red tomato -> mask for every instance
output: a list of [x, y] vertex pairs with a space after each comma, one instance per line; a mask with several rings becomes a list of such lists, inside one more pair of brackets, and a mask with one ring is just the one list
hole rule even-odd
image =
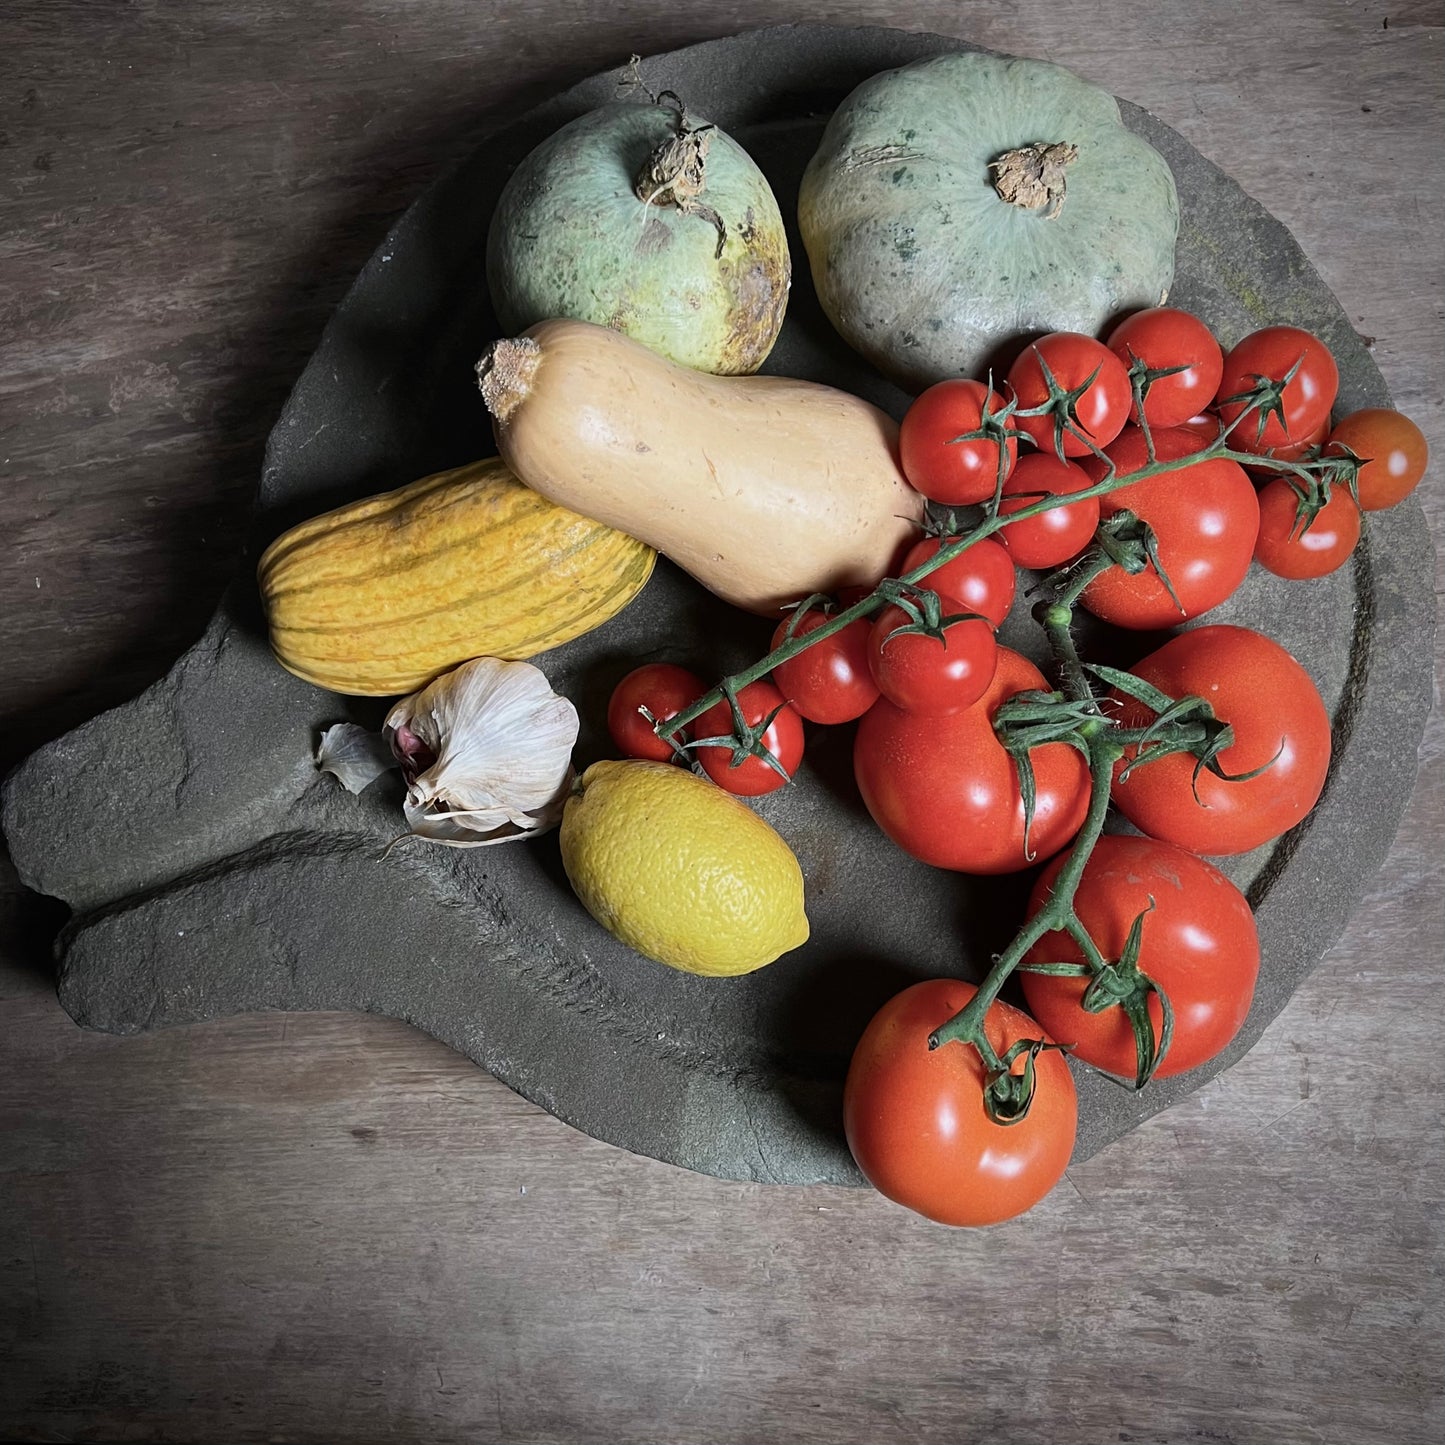
[[[821, 724], [839, 724], [861, 716], [880, 695], [869, 670], [868, 649], [871, 620], [859, 617], [831, 636], [822, 640], [773, 670], [774, 683], [802, 717]], [[829, 619], [820, 609], [810, 609], [798, 622], [793, 636], [805, 637]], [[780, 622], [773, 635], [771, 646], [774, 650], [784, 643], [789, 621]]]
[[[1061, 439], [1065, 457], [1090, 455], [1089, 441], [1102, 448], [1117, 436], [1128, 418], [1132, 402], [1132, 391], [1124, 365], [1115, 354], [1097, 340], [1077, 333], [1060, 332], [1047, 335], [1028, 347], [1009, 370], [1007, 382], [1017, 398], [1020, 410], [1033, 409], [1050, 399], [1044, 371], [1045, 363], [1059, 387], [1072, 392], [1094, 378], [1074, 404], [1073, 422], [1082, 437], [1066, 429]], [[1030, 417], [1015, 414], [1014, 425], [1029, 434], [1041, 450], [1056, 456], [1056, 418], [1050, 414]]]
[[1322, 342], [1306, 331], [1291, 326], [1276, 326], [1250, 333], [1226, 354], [1216, 404], [1226, 426], [1236, 420], [1245, 409], [1245, 403], [1230, 399], [1250, 392], [1262, 377], [1280, 383], [1298, 363], [1298, 369], [1282, 392], [1283, 425], [1278, 414], [1252, 413], [1230, 434], [1230, 446], [1237, 450], [1257, 452], [1301, 442], [1328, 420], [1338, 389], [1338, 371], [1333, 358]]
[[[991, 414], [1003, 408], [1004, 398], [980, 382], [967, 379], [950, 379], [936, 383], [918, 396], [904, 416], [899, 437], [901, 467], [910, 484], [927, 498], [948, 505], [972, 505], [992, 499], [999, 480], [1000, 447], [997, 441], [983, 439], [955, 440], [981, 428], [985, 406]], [[1005, 444], [1005, 476], [1017, 457], [1017, 441], [1010, 437]]]
[[[1183, 1073], [1216, 1056], [1236, 1035], [1250, 1010], [1261, 954], [1255, 921], [1245, 895], [1216, 868], [1178, 846], [1145, 837], [1101, 836], [1088, 860], [1074, 900], [1076, 915], [1107, 960], [1119, 959], [1135, 919], [1144, 913], [1138, 967], [1166, 992], [1174, 1013], [1174, 1038], [1154, 1077]], [[1133, 1030], [1122, 1008], [1111, 1006], [1095, 1014], [1081, 1007], [1090, 979], [1042, 975], [1021, 970], [1019, 976], [1028, 1008], [1051, 1036], [1067, 1045], [1076, 1058], [1112, 1073], [1133, 1079], [1137, 1070]], [[1082, 950], [1066, 932], [1046, 933], [1026, 956], [1025, 962], [1084, 962]], [[1045, 906], [1067, 853], [1050, 862], [1034, 886], [1027, 911], [1031, 919]], [[1146, 1004], [1158, 1041], [1162, 1006], [1152, 990]]]
[[[1142, 832], [1206, 855], [1240, 854], [1279, 837], [1309, 814], [1324, 787], [1331, 754], [1330, 719], [1309, 673], [1283, 648], [1262, 634], [1236, 626], [1212, 625], [1177, 635], [1130, 670], [1173, 698], [1195, 695], [1209, 704], [1216, 717], [1232, 727], [1236, 740], [1217, 757], [1225, 773], [1243, 774], [1270, 763], [1257, 777], [1229, 782], [1204, 768], [1194, 780], [1195, 757], [1179, 753], [1142, 764], [1125, 779], [1116, 772], [1112, 795], [1119, 810]], [[1155, 713], [1133, 699], [1121, 699], [1117, 722], [1128, 729], [1150, 725]]]
[[[1144, 415], [1152, 429], [1180, 426], [1202, 413], [1214, 401], [1222, 375], [1223, 355], [1220, 346], [1206, 325], [1192, 314], [1173, 308], [1158, 307], [1140, 311], [1122, 321], [1109, 335], [1107, 345], [1129, 369], [1137, 358], [1151, 369], [1185, 368], [1154, 380], [1144, 393]], [[1131, 407], [1131, 421], [1139, 422], [1138, 407]]]
[[[930, 1052], [927, 1041], [930, 1033], [962, 1009], [977, 991], [973, 985], [949, 978], [917, 983], [889, 1000], [868, 1024], [853, 1053], [844, 1090], [844, 1129], [851, 1152], [867, 1180], [886, 1197], [938, 1223], [976, 1227], [1010, 1219], [1034, 1206], [1063, 1175], [1072, 1151], [1077, 1123], [1077, 1095], [1067, 1063], [1057, 1050], [1040, 1051], [1035, 1058], [1036, 1087], [1026, 1117], [1006, 1126], [989, 1119], [984, 1107], [985, 1070], [974, 1046], [951, 1041]], [[995, 1002], [985, 1014], [984, 1026], [989, 1042], [1001, 1057], [1019, 1040], [1046, 1037], [1030, 1017], [1007, 1004]], [[1013, 1063], [1013, 1072], [1022, 1073], [1023, 1057]]]
[[[995, 627], [1001, 626], [1012, 607], [1016, 586], [1016, 570], [1007, 550], [992, 538], [984, 538], [953, 559], [925, 576], [923, 585], [958, 600], [964, 609], [987, 617]], [[904, 576], [934, 556], [946, 542], [936, 538], [922, 538], [904, 556], [900, 571]]]
[[[607, 712], [608, 729], [615, 746], [627, 757], [667, 762], [674, 757], [673, 750], [655, 731], [640, 709], [645, 706], [657, 721], [667, 721], [703, 696], [707, 689], [703, 681], [687, 669], [669, 663], [650, 663], [633, 670], [622, 679], [611, 694]], [[690, 729], [684, 729], [678, 740], [682, 742], [692, 735]]]
[[[878, 691], [893, 704], [914, 713], [935, 716], [954, 713], [972, 705], [982, 696], [994, 673], [998, 648], [990, 621], [976, 617], [949, 623], [943, 628], [943, 641], [924, 633], [896, 631], [913, 621], [903, 609], [890, 603], [876, 617], [868, 637], [868, 664]], [[941, 597], [943, 617], [968, 611], [953, 598]]]
[[1284, 578], [1301, 579], [1325, 576], [1337, 570], [1353, 552], [1361, 533], [1360, 512], [1346, 487], [1333, 487], [1329, 502], [1304, 526], [1298, 517], [1298, 496], [1288, 481], [1279, 476], [1260, 489], [1260, 525], [1254, 557], [1268, 571]]
[[1024, 845], [1024, 806], [1015, 765], [995, 735], [992, 720], [999, 707], [1018, 691], [1047, 688], [1042, 675], [1030, 662], [1009, 648], [999, 647], [995, 674], [986, 693], [971, 709], [943, 717], [927, 717], [904, 711], [882, 697], [860, 721], [854, 749], [855, 774], [865, 805], [882, 830], [907, 853], [931, 865], [978, 875], [1016, 872], [1056, 853], [1077, 833], [1087, 811], [1090, 789], [1087, 767], [1081, 755], [1066, 743], [1050, 743], [1031, 752], [1038, 796], [1026, 853]]
[[1358, 474], [1357, 485], [1360, 507], [1367, 511], [1381, 510], [1397, 504], [1415, 488], [1424, 475], [1428, 462], [1428, 444], [1423, 434], [1413, 421], [1398, 412], [1383, 408], [1369, 408], [1352, 413], [1337, 424], [1329, 436], [1329, 443], [1345, 445], [1365, 462]]
[[[1093, 496], [1082, 501], [1058, 507], [1004, 527], [997, 536], [1017, 566], [1048, 570], [1068, 562], [1090, 543], [1100, 518], [1100, 500]], [[1093, 479], [1076, 464], [1061, 461], [1051, 453], [1039, 452], [1023, 457], [1006, 483], [999, 511], [1005, 516], [1040, 501], [1043, 495], [1060, 495], [1084, 490], [1093, 485]]]
[[[1081, 599], [1087, 610], [1119, 626], [1140, 630], [1164, 629], [1201, 615], [1230, 597], [1247, 574], [1258, 532], [1259, 508], [1255, 490], [1242, 468], [1228, 459], [1213, 458], [1121, 488], [1099, 499], [1104, 519], [1121, 509], [1130, 509], [1155, 531], [1160, 559], [1183, 609], [1177, 605], [1153, 566], [1132, 576], [1116, 565], [1089, 584]], [[1133, 473], [1148, 463], [1143, 431], [1129, 426], [1106, 452], [1122, 475]], [[1176, 460], [1201, 449], [1199, 437], [1177, 428], [1153, 433], [1157, 458]], [[1096, 458], [1086, 458], [1078, 464], [1094, 481], [1102, 478], [1105, 468]]]
[[[762, 758], [750, 755], [735, 762], [732, 748], [723, 745], [697, 746], [695, 755], [710, 778], [728, 792], [742, 796], [757, 796], [780, 789], [795, 773], [803, 755], [804, 742], [802, 720], [775, 686], [763, 680], [746, 685], [738, 694], [739, 705], [748, 727], [757, 727], [777, 709], [773, 722], [762, 735], [761, 744], [781, 765], [788, 777], [783, 777]], [[725, 698], [702, 714], [694, 724], [694, 736], [699, 740], [733, 733], [732, 713]]]

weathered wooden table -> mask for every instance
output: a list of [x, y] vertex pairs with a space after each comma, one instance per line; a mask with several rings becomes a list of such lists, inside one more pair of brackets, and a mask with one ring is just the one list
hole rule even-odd
[[[1443, 1426], [1441, 984], [1445, 943], [1445, 723], [1433, 718], [1414, 800], [1390, 860], [1346, 934], [1242, 1065], [1081, 1167], [1028, 1218], [980, 1235], [941, 1231], [863, 1191], [730, 1185], [628, 1155], [580, 1136], [404, 1025], [346, 1015], [254, 1016], [126, 1041], [78, 1031], [55, 1003], [47, 958], [58, 912], [0, 874], [0, 1436], [51, 1439], [806, 1440], [1425, 1440]], [[294, 13], [250, 1], [117, 7], [19, 0], [0, 15], [0, 348], [0, 667], [0, 767], [156, 678], [199, 631], [234, 567], [265, 434], [336, 301], [398, 211], [493, 125], [557, 87], [627, 56], [786, 19], [902, 24], [1059, 61], [1160, 115], [1288, 224], [1374, 348], [1398, 402], [1444, 447], [1445, 5], [1332, 0], [1276, 7], [1002, 4], [664, 6], [320, 1]], [[1440, 464], [1423, 498], [1438, 530], [1445, 522]]]

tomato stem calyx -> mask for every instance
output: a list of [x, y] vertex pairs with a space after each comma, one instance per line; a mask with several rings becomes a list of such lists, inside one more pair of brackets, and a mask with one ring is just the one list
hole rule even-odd
[[1045, 400], [1036, 407], [1026, 409], [1015, 406], [1015, 414], [1022, 417], [1046, 417], [1052, 419], [1054, 452], [1061, 462], [1067, 462], [1064, 447], [1064, 436], [1070, 435], [1088, 445], [1091, 451], [1096, 451], [1080, 423], [1077, 410], [1078, 403], [1094, 384], [1102, 369], [1102, 361], [1077, 387], [1067, 388], [1061, 385], [1053, 373], [1040, 349], [1035, 345], [1034, 350], [1048, 394]]
[[[989, 1069], [984, 1092], [985, 1111], [995, 1124], [1008, 1125], [1020, 1122], [1027, 1117], [1035, 1096], [1037, 1083], [1035, 1060], [1040, 1053], [1050, 1050], [1066, 1052], [1063, 1046], [1043, 1039], [1021, 1039], [1012, 1045], [999, 1060], [998, 1067]], [[1014, 1072], [1014, 1063], [1021, 1056], [1024, 1062], [1021, 1072]]]
[[[733, 729], [731, 733], [693, 740], [681, 746], [689, 751], [712, 747], [731, 747], [730, 768], [738, 768], [751, 757], [761, 761], [781, 777], [785, 783], [791, 782], [791, 776], [780, 761], [763, 741], [778, 716], [789, 705], [786, 700], [775, 707], [756, 725], [750, 725], [744, 716], [736, 688], [724, 682], [723, 693], [729, 704]], [[668, 720], [668, 729], [658, 723], [654, 730], [671, 743], [674, 735], [670, 728], [675, 719]]]

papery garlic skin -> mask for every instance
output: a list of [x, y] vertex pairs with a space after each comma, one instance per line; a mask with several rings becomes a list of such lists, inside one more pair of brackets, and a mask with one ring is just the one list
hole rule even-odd
[[346, 790], [359, 795], [377, 778], [397, 767], [398, 763], [383, 738], [353, 723], [340, 723], [328, 727], [321, 736], [315, 755], [317, 769], [335, 776]]
[[382, 730], [409, 781], [404, 813], [415, 835], [452, 846], [478, 846], [530, 836], [558, 824], [572, 781], [571, 755], [580, 725], [574, 704], [553, 691], [541, 670], [525, 662], [482, 658], [463, 664], [397, 704], [389, 712]]

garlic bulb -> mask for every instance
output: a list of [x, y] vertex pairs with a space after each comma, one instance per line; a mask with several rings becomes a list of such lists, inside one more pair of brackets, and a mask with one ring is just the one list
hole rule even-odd
[[478, 846], [527, 837], [557, 825], [572, 781], [571, 752], [578, 733], [578, 716], [571, 702], [553, 692], [541, 671], [528, 663], [480, 657], [457, 668], [391, 708], [382, 730], [409, 783], [403, 811], [414, 835], [451, 846]]

